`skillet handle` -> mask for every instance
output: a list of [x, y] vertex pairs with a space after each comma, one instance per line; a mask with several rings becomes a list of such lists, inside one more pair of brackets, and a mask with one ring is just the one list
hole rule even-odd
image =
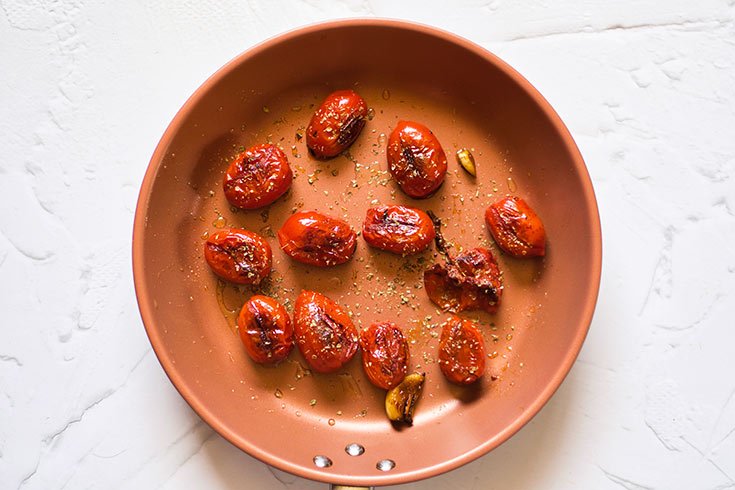
[[330, 486], [330, 490], [373, 490], [374, 487], [351, 486], [350, 486], [331, 484]]

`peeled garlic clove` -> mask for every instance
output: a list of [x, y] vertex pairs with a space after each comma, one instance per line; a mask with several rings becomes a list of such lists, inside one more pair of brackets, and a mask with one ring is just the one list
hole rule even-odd
[[471, 152], [467, 148], [462, 148], [456, 152], [457, 159], [460, 164], [467, 172], [473, 176], [476, 176], [476, 170], [474, 158]]
[[386, 413], [390, 421], [403, 422], [412, 425], [414, 407], [421, 395], [425, 378], [425, 373], [414, 373], [408, 375], [396, 386], [387, 392], [385, 403]]

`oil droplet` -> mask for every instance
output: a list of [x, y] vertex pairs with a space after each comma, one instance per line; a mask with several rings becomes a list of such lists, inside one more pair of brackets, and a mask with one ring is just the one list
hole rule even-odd
[[510, 177], [508, 177], [507, 180], [507, 185], [510, 192], [514, 192], [517, 190], [517, 186], [514, 180]]
[[206, 240], [209, 236], [209, 235], [208, 231], [206, 231], [201, 235], [201, 238], [202, 240]]
[[506, 338], [507, 340], [511, 340], [513, 337], [514, 336], [510, 333], [508, 334], [507, 334]]
[[293, 156], [297, 158], [301, 157], [300, 156], [295, 145], [292, 145], [291, 150]]
[[497, 357], [498, 355], [497, 351], [494, 351], [493, 353], [488, 356], [492, 359], [493, 359]]
[[335, 419], [331, 418], [328, 421], [328, 425], [330, 426], [334, 426], [336, 422]]
[[281, 390], [277, 388], [276, 389], [274, 393], [274, 394], [276, 398], [282, 398], [283, 396], [283, 394]]
[[378, 141], [377, 139], [378, 145], [383, 146], [386, 144], [387, 138], [385, 134], [383, 133], [381, 133], [378, 137]]
[[220, 229], [225, 227], [226, 225], [226, 219], [222, 216], [220, 216], [214, 220], [212, 224], [216, 228]]
[[375, 115], [375, 111], [374, 108], [369, 108], [367, 114], [368, 120], [372, 120], [373, 119]]
[[296, 416], [299, 417], [301, 416], [301, 411], [297, 410], [295, 413]]
[[220, 309], [228, 324], [234, 333], [237, 333], [237, 325], [236, 323], [238, 308], [228, 306], [228, 304], [243, 304], [244, 300], [240, 298], [236, 290], [234, 290], [232, 286], [228, 287], [228, 284], [218, 278], [216, 290], [216, 296]]
[[387, 89], [385, 89], [382, 93], [382, 98], [385, 100], [389, 100], [391, 95], [389, 90]]

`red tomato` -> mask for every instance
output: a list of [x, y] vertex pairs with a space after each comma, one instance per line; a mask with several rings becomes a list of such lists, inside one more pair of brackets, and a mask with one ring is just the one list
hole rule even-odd
[[286, 192], [292, 183], [293, 175], [285, 154], [277, 146], [270, 144], [263, 144], [249, 148], [237, 156], [231, 163], [225, 175], [223, 185], [226, 198], [232, 205], [244, 209], [253, 209], [269, 205]]
[[500, 272], [494, 257], [489, 250], [481, 248], [474, 248], [461, 253], [445, 265], [435, 264], [424, 272], [424, 286], [430, 300], [444, 310], [455, 313], [465, 310], [472, 310], [483, 309], [491, 313], [495, 313], [500, 303], [502, 292], [502, 284], [500, 280]]
[[242, 229], [221, 230], [210, 236], [205, 243], [204, 252], [205, 259], [214, 272], [223, 279], [242, 284], [257, 284], [270, 273], [272, 262], [272, 251], [266, 240], [258, 234]]
[[373, 324], [360, 332], [360, 345], [362, 349], [362, 358], [364, 371], [370, 380], [375, 386], [388, 390], [399, 384], [406, 376], [409, 360], [409, 345], [401, 330], [393, 322], [383, 322]]
[[294, 333], [290, 318], [283, 305], [268, 296], [255, 295], [242, 307], [237, 320], [238, 328], [241, 339], [247, 352], [254, 361], [260, 363], [275, 363], [284, 359], [288, 356], [293, 347], [294, 339]]
[[447, 161], [446, 156], [437, 138], [428, 128], [416, 122], [400, 121], [390, 136], [387, 149], [387, 159], [390, 172], [403, 191], [408, 195], [415, 198], [423, 198], [428, 196], [440, 187], [445, 177], [447, 169]]
[[380, 206], [368, 209], [363, 226], [363, 237], [370, 246], [391, 252], [405, 255], [415, 253], [426, 249], [435, 237], [435, 231], [431, 220], [427, 214], [421, 210], [404, 206], [393, 205], [389, 206]]
[[472, 321], [454, 316], [443, 325], [440, 341], [439, 356], [439, 363], [443, 374], [450, 382], [461, 385], [467, 385], [475, 382], [483, 375], [485, 368], [485, 348], [481, 332]]
[[545, 249], [546, 235], [544, 226], [541, 220], [533, 210], [522, 198], [515, 196], [507, 196], [487, 208], [485, 215], [486, 223], [498, 246], [503, 250], [514, 257], [520, 258], [545, 255]]
[[309, 148], [317, 158], [328, 158], [338, 155], [353, 143], [365, 125], [368, 109], [364, 100], [353, 90], [341, 90], [328, 95], [316, 111], [312, 117], [306, 131], [306, 141]]
[[278, 232], [278, 238], [282, 249], [295, 260], [304, 263], [322, 267], [340, 264], [349, 260], [356, 249], [356, 234], [346, 222], [314, 211], [302, 211], [291, 215]]
[[311, 291], [302, 291], [294, 304], [294, 321], [297, 344], [303, 356], [312, 369], [321, 373], [327, 373], [336, 371], [346, 364], [356, 353], [359, 342], [359, 336], [347, 312], [337, 305], [334, 301], [319, 293]]

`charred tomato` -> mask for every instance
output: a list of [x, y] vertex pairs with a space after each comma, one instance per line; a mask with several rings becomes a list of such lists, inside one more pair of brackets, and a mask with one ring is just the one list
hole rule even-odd
[[278, 232], [278, 238], [282, 249], [295, 260], [304, 263], [322, 267], [340, 264], [349, 260], [356, 249], [356, 234], [346, 222], [314, 211], [303, 211], [291, 215]]
[[522, 198], [515, 196], [508, 196], [489, 206], [485, 213], [485, 220], [490, 231], [499, 247], [512, 256], [519, 258], [545, 255], [546, 232], [542, 221], [534, 211]]
[[257, 363], [275, 363], [285, 359], [293, 348], [294, 340], [294, 333], [290, 318], [283, 305], [268, 296], [256, 295], [243, 305], [239, 314], [237, 322], [240, 337], [248, 354]]
[[294, 304], [294, 322], [297, 345], [304, 358], [313, 370], [322, 373], [334, 372], [346, 364], [355, 354], [359, 344], [359, 336], [347, 312], [329, 298], [319, 293], [311, 291], [302, 291]]
[[388, 390], [399, 384], [404, 378], [407, 371], [409, 359], [409, 348], [408, 343], [401, 330], [393, 322], [381, 322], [373, 324], [360, 332], [360, 345], [362, 349], [362, 359], [364, 371], [370, 380], [375, 386]]
[[263, 144], [249, 148], [237, 156], [230, 164], [224, 178], [223, 184], [225, 196], [232, 205], [244, 209], [253, 209], [269, 205], [286, 192], [292, 183], [293, 175], [286, 156], [277, 146], [270, 144]]
[[500, 277], [500, 271], [493, 255], [489, 250], [482, 248], [476, 248], [464, 251], [455, 257], [450, 254], [447, 244], [442, 234], [440, 220], [430, 210], [429, 215], [434, 225], [437, 250], [445, 256], [446, 264], [435, 264], [424, 272], [424, 287], [431, 301], [443, 309], [455, 313], [465, 310], [473, 310], [482, 309], [492, 313], [496, 312], [499, 305], [503, 288]]
[[460, 385], [467, 385], [475, 382], [484, 374], [485, 366], [485, 348], [481, 332], [472, 321], [453, 316], [443, 326], [440, 339], [439, 354], [439, 362], [442, 373], [450, 382]]
[[502, 292], [502, 284], [500, 278], [500, 272], [494, 257], [489, 250], [482, 248], [474, 248], [461, 253], [445, 264], [435, 264], [424, 272], [424, 287], [431, 301], [444, 310], [455, 313], [465, 310], [484, 310], [492, 313], [496, 312], [500, 303]]
[[447, 161], [446, 156], [436, 136], [426, 127], [416, 122], [400, 121], [389, 137], [387, 152], [388, 167], [392, 176], [407, 195], [416, 198], [423, 198], [428, 196], [438, 189], [445, 177], [447, 169]]
[[230, 229], [220, 231], [210, 236], [205, 242], [204, 251], [205, 259], [213, 271], [222, 278], [239, 284], [257, 284], [270, 273], [272, 262], [272, 251], [266, 240], [258, 234], [242, 229]]
[[380, 206], [368, 209], [363, 226], [363, 237], [370, 246], [394, 253], [406, 255], [415, 253], [426, 249], [435, 237], [433, 225], [428, 215], [423, 211], [409, 207], [396, 205]]
[[368, 110], [366, 103], [354, 90], [340, 90], [328, 95], [313, 115], [306, 131], [306, 138], [307, 146], [317, 158], [329, 158], [337, 155], [350, 146], [358, 136], [365, 124]]

